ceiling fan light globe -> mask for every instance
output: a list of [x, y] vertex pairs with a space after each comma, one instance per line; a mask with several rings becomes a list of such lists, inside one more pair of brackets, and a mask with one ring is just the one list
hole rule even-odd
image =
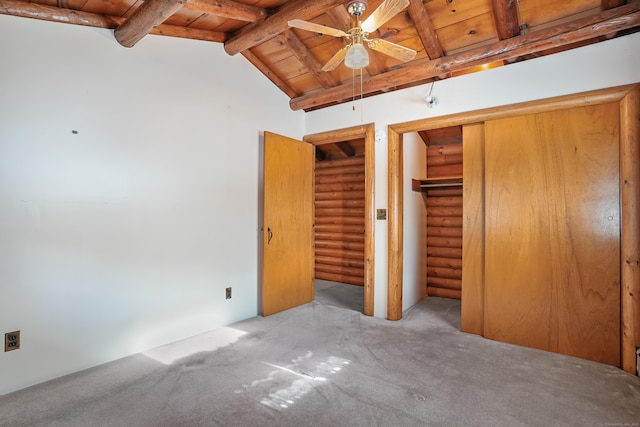
[[369, 64], [369, 56], [367, 51], [362, 44], [354, 44], [348, 51], [345, 57], [345, 66], [352, 69], [359, 69], [367, 67]]

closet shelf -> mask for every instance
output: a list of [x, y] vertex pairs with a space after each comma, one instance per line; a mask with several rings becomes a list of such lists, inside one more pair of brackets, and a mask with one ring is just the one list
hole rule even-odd
[[463, 181], [462, 176], [446, 176], [442, 177], [423, 179], [412, 179], [412, 190], [419, 192], [432, 188], [455, 187], [460, 187], [463, 185]]

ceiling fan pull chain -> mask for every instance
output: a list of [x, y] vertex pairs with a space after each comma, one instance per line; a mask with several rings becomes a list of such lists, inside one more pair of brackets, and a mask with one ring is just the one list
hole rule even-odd
[[361, 125], [363, 122], [363, 72], [361, 67], [360, 70], [360, 103], [361, 121]]
[[355, 69], [352, 69], [352, 111], [356, 111], [355, 104]]

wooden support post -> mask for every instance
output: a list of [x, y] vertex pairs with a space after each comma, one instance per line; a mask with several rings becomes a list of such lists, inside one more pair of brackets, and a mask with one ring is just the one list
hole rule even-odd
[[622, 217], [621, 222], [621, 276], [622, 346], [621, 365], [624, 370], [633, 374], [637, 374], [636, 357], [636, 347], [640, 346], [640, 85], [636, 85], [633, 90], [620, 102], [621, 144], [621, 161], [620, 165]]
[[402, 316], [403, 262], [403, 159], [402, 136], [389, 128], [388, 138], [388, 262], [387, 320], [400, 320]]

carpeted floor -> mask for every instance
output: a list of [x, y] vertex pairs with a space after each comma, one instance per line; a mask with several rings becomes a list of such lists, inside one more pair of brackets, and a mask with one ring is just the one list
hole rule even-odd
[[432, 297], [406, 311], [404, 319], [396, 323], [364, 316], [357, 312], [317, 301], [267, 318], [256, 317], [196, 337], [0, 397], [0, 426], [152, 426], [465, 426], [640, 426], [640, 379], [614, 367], [550, 353], [500, 343], [459, 332], [460, 302]]

